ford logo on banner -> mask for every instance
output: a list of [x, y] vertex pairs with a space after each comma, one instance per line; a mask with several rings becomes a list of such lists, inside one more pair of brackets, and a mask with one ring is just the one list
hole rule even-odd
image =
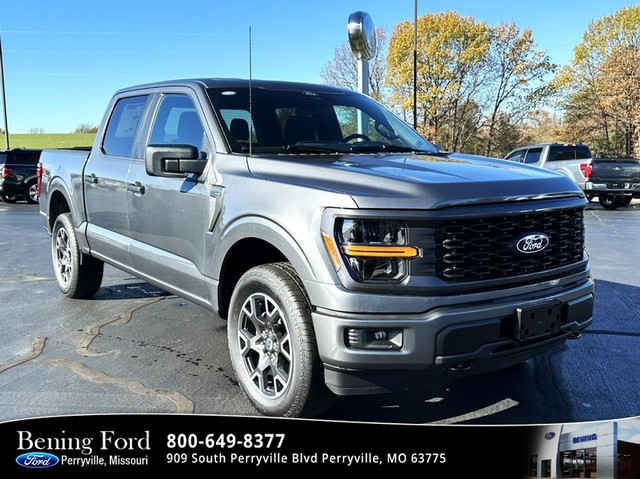
[[553, 432], [549, 432], [543, 437], [548, 440], [552, 440], [557, 435]]
[[23, 467], [34, 469], [41, 469], [51, 467], [57, 465], [59, 462], [59, 458], [52, 454], [44, 452], [31, 452], [22, 454], [16, 458], [16, 463]]
[[534, 254], [542, 251], [547, 248], [550, 242], [549, 237], [542, 233], [530, 233], [525, 236], [519, 237], [514, 240], [516, 250], [522, 254]]

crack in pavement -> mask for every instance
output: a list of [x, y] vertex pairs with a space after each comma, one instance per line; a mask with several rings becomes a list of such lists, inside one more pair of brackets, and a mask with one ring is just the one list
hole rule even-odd
[[134, 312], [141, 308], [159, 301], [166, 297], [155, 297], [143, 300], [141, 303], [136, 304], [128, 309], [122, 314], [111, 318], [107, 318], [89, 325], [85, 328], [84, 335], [76, 345], [76, 353], [81, 356], [86, 357], [93, 357], [102, 356], [110, 354], [119, 354], [120, 350], [114, 350], [103, 352], [96, 352], [89, 350], [89, 346], [100, 333], [101, 327], [108, 325], [118, 326], [128, 323], [131, 319]]
[[146, 386], [138, 380], [130, 378], [110, 376], [100, 371], [90, 368], [79, 362], [70, 360], [60, 359], [51, 359], [46, 361], [55, 366], [64, 367], [77, 374], [84, 377], [93, 382], [104, 384], [113, 384], [125, 386], [132, 392], [139, 395], [156, 396], [167, 399], [175, 405], [177, 413], [193, 413], [195, 407], [193, 402], [185, 396], [176, 391], [170, 391], [156, 390]]
[[[193, 413], [195, 406], [191, 400], [179, 392], [170, 390], [157, 390], [146, 386], [138, 380], [132, 378], [111, 376], [98, 370], [90, 368], [80, 362], [66, 359], [46, 359], [44, 362], [60, 367], [64, 367], [73, 372], [95, 383], [120, 385], [127, 387], [129, 391], [135, 394], [160, 397], [171, 401], [174, 405], [177, 413]], [[92, 352], [88, 348], [94, 339], [99, 335], [101, 327], [108, 324], [115, 325], [123, 325], [130, 321], [134, 312], [143, 307], [164, 299], [164, 297], [156, 297], [147, 299], [128, 308], [123, 314], [91, 324], [85, 330], [84, 336], [76, 345], [76, 352], [81, 356], [87, 357], [92, 356], [100, 356], [111, 353], [119, 353], [119, 351], [110, 351], [102, 353]], [[32, 340], [30, 350], [25, 354], [13, 360], [0, 364], [0, 373], [17, 366], [33, 360], [43, 352], [47, 337], [38, 336]]]
[[24, 363], [30, 361], [39, 355], [43, 351], [46, 340], [46, 337], [37, 336], [33, 339], [31, 343], [31, 347], [30, 351], [21, 357], [3, 364], [0, 364], [0, 373], [1, 373], [13, 367]]
[[478, 410], [454, 417], [433, 421], [428, 424], [454, 424], [469, 420], [473, 420], [482, 417], [490, 416], [505, 411], [518, 405], [520, 403], [509, 398], [507, 398], [494, 404]]

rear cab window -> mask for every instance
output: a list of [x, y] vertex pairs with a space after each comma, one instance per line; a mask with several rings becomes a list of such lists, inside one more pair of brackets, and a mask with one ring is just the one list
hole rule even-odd
[[585, 145], [565, 144], [567, 145], [554, 145], [550, 146], [549, 157], [549, 161], [558, 161], [580, 159], [591, 159], [591, 153], [589, 147]]
[[113, 110], [106, 129], [102, 145], [102, 150], [105, 155], [111, 156], [128, 158], [132, 157], [132, 150], [148, 97], [146, 94], [142, 96], [129, 97], [118, 100]]

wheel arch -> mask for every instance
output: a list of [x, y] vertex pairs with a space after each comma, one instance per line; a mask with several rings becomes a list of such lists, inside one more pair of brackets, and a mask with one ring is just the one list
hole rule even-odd
[[244, 273], [253, 267], [264, 264], [278, 262], [289, 262], [296, 271], [303, 283], [316, 277], [308, 258], [303, 249], [295, 239], [282, 227], [263, 218], [250, 219], [246, 218], [229, 228], [223, 237], [223, 241], [213, 257], [212, 277], [218, 278], [217, 299], [217, 310], [221, 317], [226, 318], [232, 292], [237, 282]]
[[75, 228], [78, 228], [84, 220], [83, 200], [81, 196], [75, 195], [71, 192], [62, 179], [58, 176], [53, 178], [48, 185], [46, 192], [46, 199], [48, 206], [47, 211], [48, 215], [49, 231], [51, 231], [57, 217], [63, 213], [70, 212], [72, 217], [72, 221]]

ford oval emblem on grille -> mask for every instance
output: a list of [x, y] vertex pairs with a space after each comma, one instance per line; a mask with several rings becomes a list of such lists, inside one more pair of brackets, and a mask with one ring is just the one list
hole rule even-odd
[[526, 254], [534, 254], [543, 251], [550, 243], [549, 237], [542, 233], [530, 233], [526, 235], [515, 239], [515, 248], [519, 253]]

